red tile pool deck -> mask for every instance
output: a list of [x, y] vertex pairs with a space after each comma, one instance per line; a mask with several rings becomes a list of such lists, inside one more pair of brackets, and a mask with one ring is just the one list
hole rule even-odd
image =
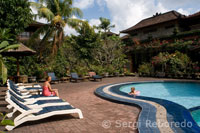
[[[94, 95], [94, 90], [99, 87], [107, 84], [134, 81], [145, 81], [158, 80], [160, 79], [150, 78], [124, 77], [116, 77], [114, 78], [105, 78], [100, 82], [94, 82], [90, 81], [77, 83], [61, 83], [52, 85], [53, 88], [59, 89], [60, 97], [68, 102], [75, 107], [81, 109], [84, 117], [83, 119], [78, 119], [77, 115], [75, 114], [55, 116], [44, 119], [38, 121], [28, 122], [23, 124], [10, 132], [15, 133], [72, 133], [103, 133], [113, 133], [117, 132], [122, 133], [127, 133], [125, 132], [133, 133], [138, 132], [135, 125], [137, 121], [140, 110], [139, 108], [131, 106], [120, 104], [110, 102], [100, 98]], [[5, 88], [1, 88], [0, 93], [0, 112], [9, 112], [9, 110], [5, 109], [6, 103], [4, 99]], [[0, 130], [5, 130], [1, 126]]]

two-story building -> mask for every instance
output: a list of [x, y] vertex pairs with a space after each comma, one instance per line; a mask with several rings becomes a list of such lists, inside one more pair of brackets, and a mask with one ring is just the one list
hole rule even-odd
[[[141, 20], [140, 22], [133, 26], [127, 29], [120, 31], [120, 33], [124, 33], [128, 35], [122, 37], [121, 39], [125, 42], [132, 40], [132, 42], [136, 41], [142, 43], [144, 42], [148, 44], [148, 41], [156, 39], [159, 39], [169, 37], [174, 35], [178, 33], [181, 33], [189, 31], [200, 30], [200, 12], [187, 16], [180, 13], [176, 11], [171, 11], [161, 14], [162, 13], [157, 13], [151, 17]], [[131, 71], [137, 70], [135, 69], [137, 68], [133, 69], [133, 67], [137, 67], [139, 65], [138, 63], [136, 64], [132, 52], [132, 55], [129, 55], [130, 62], [131, 66], [129, 66]], [[188, 37], [192, 37], [199, 38], [199, 34], [198, 36], [193, 36], [193, 35]]]

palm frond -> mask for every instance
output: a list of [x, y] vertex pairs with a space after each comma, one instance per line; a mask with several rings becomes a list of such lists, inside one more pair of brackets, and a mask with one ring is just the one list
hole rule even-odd
[[74, 7], [74, 9], [73, 7], [71, 12], [73, 13], [70, 15], [74, 15], [77, 16], [81, 18], [83, 17], [83, 12], [78, 8]]
[[80, 24], [84, 22], [85, 21], [83, 21], [79, 19], [70, 18], [68, 19], [63, 20], [69, 25], [67, 26], [69, 26], [73, 28], [75, 28], [79, 26]]
[[12, 44], [14, 45], [10, 45], [5, 48], [0, 50], [0, 54], [2, 52], [4, 52], [10, 49], [14, 49], [19, 47], [21, 45], [17, 44]]
[[58, 0], [54, 0], [54, 4], [56, 8], [57, 14], [57, 15], [61, 15], [61, 10], [59, 4], [60, 1]]
[[41, 17], [40, 18], [44, 17], [45, 18], [49, 21], [51, 21], [53, 19], [54, 15], [51, 11], [51, 10], [46, 7], [41, 3], [34, 2], [30, 2], [31, 6], [32, 7], [38, 10], [38, 12], [37, 16]]
[[46, 30], [47, 32], [50, 26], [51, 25], [47, 24], [45, 25], [44, 25], [34, 32], [28, 42], [28, 44], [36, 43], [35, 42], [35, 41], [37, 38], [38, 40], [41, 34], [45, 34], [46, 32]]
[[53, 12], [49, 9], [45, 7], [43, 7], [38, 10], [38, 15], [41, 17], [43, 17], [47, 19], [49, 23], [54, 17], [54, 16]]
[[38, 9], [45, 6], [42, 5], [42, 4], [35, 2], [30, 2], [31, 7], [36, 8], [34, 9]]
[[0, 48], [1, 49], [3, 49], [9, 45], [8, 41], [3, 41], [2, 43], [1, 41]]
[[54, 29], [51, 25], [46, 32], [45, 36], [43, 38], [40, 43], [40, 45], [41, 45], [49, 39], [47, 38], [50, 38], [52, 34], [52, 33], [54, 30]]

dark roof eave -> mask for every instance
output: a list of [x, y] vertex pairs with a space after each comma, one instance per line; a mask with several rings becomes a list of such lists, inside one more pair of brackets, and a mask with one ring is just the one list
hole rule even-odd
[[[173, 19], [168, 21], [167, 21], [159, 23], [158, 23], [151, 25], [145, 26], [140, 28], [132, 29], [129, 28], [125, 30], [121, 31], [120, 32], [120, 33], [124, 33], [129, 34], [131, 32], [142, 29], [146, 28], [160, 24], [167, 23], [171, 21], [177, 20], [179, 19]], [[130, 29], [130, 30], [129, 31], [129, 29]]]
[[122, 33], [128, 33], [132, 31], [133, 30], [135, 30], [150, 26], [157, 25], [158, 24], [167, 22], [180, 19], [181, 18], [185, 18], [185, 15], [183, 15], [173, 10], [174, 11], [170, 11], [162, 14], [162, 16], [170, 13], [174, 15], [176, 18], [171, 18], [171, 19], [166, 21], [160, 22], [154, 24], [150, 24], [142, 27], [137, 27], [139, 28], [135, 27], [139, 24], [144, 22], [145, 21], [152, 20], [150, 19], [154, 18], [156, 17], [152, 17], [141, 20], [140, 22], [133, 26], [125, 30], [119, 32]]

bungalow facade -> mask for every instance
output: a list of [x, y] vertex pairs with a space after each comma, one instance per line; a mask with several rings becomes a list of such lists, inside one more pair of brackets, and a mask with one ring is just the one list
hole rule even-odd
[[25, 43], [29, 40], [35, 31], [44, 25], [43, 23], [37, 22], [35, 21], [29, 25], [25, 30], [25, 31], [19, 34], [18, 39], [20, 42]]
[[[122, 41], [126, 42], [132, 40], [132, 43], [137, 42], [142, 43], [146, 43], [148, 46], [148, 42], [158, 39], [165, 38], [175, 35], [178, 33], [183, 33], [189, 31], [200, 30], [200, 12], [187, 16], [180, 13], [176, 11], [171, 11], [161, 14], [162, 13], [157, 13], [151, 17], [141, 20], [140, 22], [133, 26], [127, 29], [120, 31], [120, 33], [123, 33], [128, 34], [122, 37]], [[138, 66], [141, 62], [135, 61], [134, 53], [128, 53], [128, 57], [130, 60], [130, 65], [129, 67], [131, 71], [136, 71], [136, 70]], [[198, 35], [194, 35], [188, 37], [192, 38], [191, 37], [195, 38], [199, 38], [199, 32], [198, 31]], [[129, 44], [129, 47], [125, 47], [128, 49], [132, 46], [134, 46]]]

